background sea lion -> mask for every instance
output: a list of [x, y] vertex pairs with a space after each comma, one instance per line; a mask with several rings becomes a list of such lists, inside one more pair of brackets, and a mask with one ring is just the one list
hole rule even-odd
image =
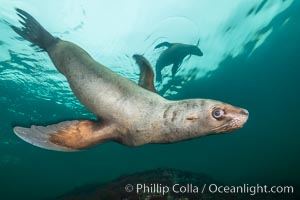
[[31, 126], [30, 128], [18, 127], [14, 127], [14, 132], [22, 139], [34, 145], [47, 149], [63, 151], [71, 151], [83, 149], [107, 141], [115, 141], [125, 145], [136, 146], [151, 143], [168, 143], [181, 141], [211, 134], [231, 131], [242, 127], [247, 120], [248, 116], [247, 110], [229, 105], [219, 101], [204, 99], [196, 99], [177, 101], [171, 101], [167, 100], [155, 93], [148, 90], [144, 89], [133, 82], [115, 73], [101, 64], [97, 62], [86, 52], [81, 48], [74, 44], [54, 37], [41, 26], [31, 15], [20, 9], [16, 9], [19, 15], [22, 19], [21, 23], [24, 27], [20, 28], [11, 25], [13, 30], [27, 40], [38, 46], [47, 52], [55, 66], [67, 79], [72, 90], [83, 105], [98, 117], [98, 121], [88, 120], [78, 120], [61, 122], [57, 124], [46, 126]]
[[203, 52], [199, 49], [197, 45], [191, 45], [187, 44], [177, 43], [162, 42], [155, 47], [155, 49], [162, 47], [167, 47], [167, 49], [166, 50], [162, 52], [157, 61], [156, 66], [156, 79], [157, 83], [162, 81], [162, 77], [161, 72], [163, 68], [167, 66], [172, 64], [172, 76], [174, 76], [177, 72], [184, 59], [187, 55], [192, 55], [203, 56]]

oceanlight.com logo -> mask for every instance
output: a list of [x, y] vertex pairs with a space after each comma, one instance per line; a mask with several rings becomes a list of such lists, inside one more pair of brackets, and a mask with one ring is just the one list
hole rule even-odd
[[261, 194], [292, 194], [294, 193], [294, 189], [293, 186], [270, 186], [257, 184], [255, 185], [244, 184], [239, 186], [225, 186], [213, 184], [210, 184], [208, 187], [208, 191], [211, 193], [238, 194], [248, 194], [254, 196], [252, 195]]
[[190, 184], [174, 184], [170, 186], [156, 183], [147, 184], [143, 184], [134, 184], [136, 185], [128, 184], [124, 187], [125, 191], [129, 193], [134, 192], [138, 194], [142, 193], [147, 194], [160, 194], [164, 195], [169, 193], [180, 194], [199, 194], [210, 193], [215, 194], [213, 193], [226, 194], [248, 194], [252, 196], [258, 194], [294, 194], [294, 186], [270, 186], [257, 184], [255, 185], [244, 184], [239, 186], [229, 186], [213, 184], [205, 184], [201, 186]]

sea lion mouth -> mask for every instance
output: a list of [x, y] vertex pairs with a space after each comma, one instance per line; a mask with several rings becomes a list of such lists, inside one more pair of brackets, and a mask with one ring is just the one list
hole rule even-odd
[[214, 131], [216, 133], [224, 133], [232, 131], [236, 129], [242, 128], [244, 124], [244, 123], [240, 122], [242, 121], [238, 119], [233, 119], [231, 120], [225, 124], [224, 124], [213, 129], [211, 130]]

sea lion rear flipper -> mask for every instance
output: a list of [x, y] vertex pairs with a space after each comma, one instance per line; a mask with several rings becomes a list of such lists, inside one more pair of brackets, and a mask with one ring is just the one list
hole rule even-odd
[[157, 45], [156, 45], [154, 49], [156, 49], [162, 47], [168, 47], [168, 48], [174, 44], [167, 42], [163, 42], [161, 43]]
[[34, 126], [34, 125], [29, 128], [19, 127], [15, 127], [14, 131], [16, 135], [25, 141], [39, 147], [51, 150], [62, 151], [75, 151], [83, 149], [110, 140], [114, 140], [117, 132], [116, 126], [111, 125], [107, 125], [103, 123], [97, 121], [85, 120], [76, 120], [72, 121], [66, 121], [51, 125], [47, 126]]
[[132, 56], [135, 60], [140, 69], [139, 85], [144, 88], [150, 91], [157, 93], [157, 92], [154, 86], [154, 73], [152, 68], [151, 65], [146, 58], [141, 55], [136, 54]]
[[20, 9], [16, 8], [16, 9], [18, 16], [24, 21], [20, 21], [20, 23], [25, 27], [19, 28], [15, 26], [11, 25], [10, 24], [11, 27], [14, 31], [25, 39], [45, 50], [57, 42], [59, 39], [54, 37], [39, 24], [31, 15], [24, 11]]

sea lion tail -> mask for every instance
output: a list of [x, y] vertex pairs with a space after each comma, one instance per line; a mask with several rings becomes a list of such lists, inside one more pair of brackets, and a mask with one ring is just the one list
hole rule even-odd
[[84, 149], [109, 140], [115, 140], [116, 138], [117, 129], [114, 125], [102, 123], [98, 121], [84, 120], [75, 120], [73, 121], [66, 121], [51, 125], [47, 126], [34, 126], [34, 125], [29, 128], [19, 127], [14, 127], [14, 133], [19, 137], [25, 141], [31, 144], [48, 150], [65, 151], [69, 152]]
[[44, 50], [47, 51], [48, 48], [56, 43], [59, 39], [54, 37], [41, 26], [31, 15], [24, 11], [18, 8], [16, 8], [17, 13], [18, 15], [22, 20], [23, 21], [19, 20], [19, 22], [24, 26], [21, 28], [11, 25], [11, 27], [14, 31], [25, 39]]
[[150, 63], [148, 61], [144, 56], [136, 54], [135, 53], [132, 57], [134, 58], [136, 62], [140, 69], [139, 85], [144, 88], [155, 93], [157, 93], [157, 92], [154, 86], [154, 73]]

